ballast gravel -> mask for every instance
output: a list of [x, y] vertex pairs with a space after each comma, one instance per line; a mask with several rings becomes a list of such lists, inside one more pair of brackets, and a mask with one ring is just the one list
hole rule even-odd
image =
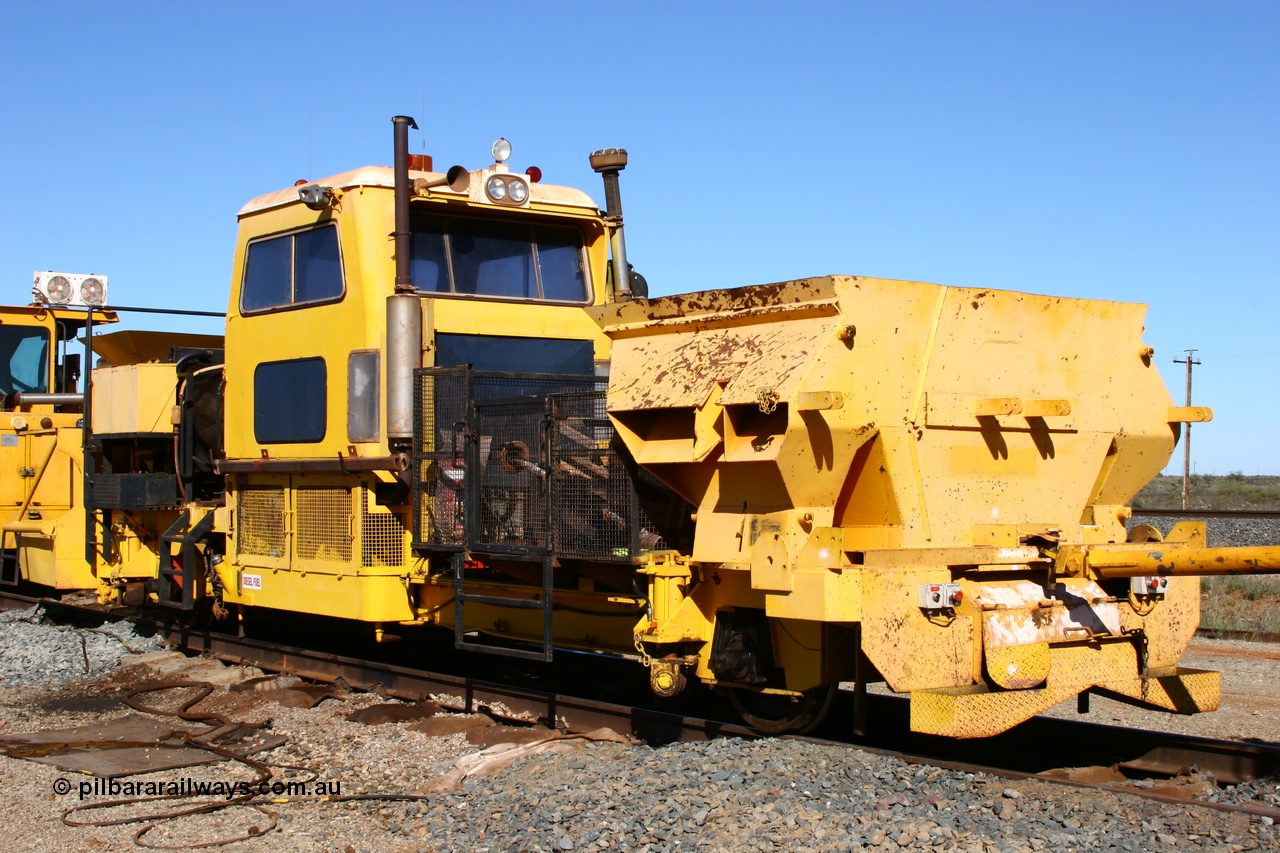
[[[1247, 546], [1269, 546], [1280, 543], [1280, 519], [1266, 518], [1211, 518], [1206, 520], [1206, 547]], [[1161, 516], [1143, 516], [1140, 510], [1135, 510], [1134, 514], [1126, 523], [1126, 527], [1131, 530], [1141, 524], [1150, 524], [1167, 536], [1179, 519]]]
[[0, 687], [59, 687], [72, 680], [100, 675], [115, 668], [123, 654], [151, 652], [162, 647], [160, 638], [139, 636], [130, 623], [110, 623], [96, 629], [54, 624], [47, 621], [39, 605], [30, 608], [0, 611]]
[[[0, 814], [7, 850], [135, 850], [135, 833], [152, 824], [140, 843], [180, 850], [239, 835], [254, 837], [215, 849], [231, 851], [635, 851], [1001, 851], [1235, 851], [1280, 849], [1278, 829], [1265, 818], [1186, 805], [1166, 805], [1118, 793], [958, 772], [801, 740], [723, 740], [656, 747], [592, 742], [580, 749], [523, 758], [489, 776], [468, 778], [457, 791], [401, 800], [266, 802], [166, 821], [110, 826], [65, 826], [64, 810], [121, 798], [80, 789], [94, 780], [42, 764], [0, 756]], [[346, 693], [307, 708], [281, 706], [277, 693], [219, 690], [201, 705], [247, 722], [271, 721], [271, 732], [289, 736], [287, 745], [258, 756], [281, 778], [339, 782], [341, 795], [403, 795], [426, 791], [461, 758], [480, 750], [462, 733], [432, 738], [409, 722], [368, 725], [346, 719], [351, 712], [389, 701], [368, 693]], [[9, 620], [0, 623], [0, 671], [62, 673], [52, 690], [11, 681], [0, 683], [0, 735], [109, 721], [130, 713], [119, 697], [158, 677], [136, 664], [82, 680], [81, 643], [56, 626]], [[223, 763], [119, 779], [123, 782], [252, 779], [248, 767]], [[1223, 801], [1280, 806], [1280, 786], [1271, 778], [1219, 792]], [[24, 644], [42, 646], [40, 665], [12, 664], [11, 657], [33, 654], [10, 640], [16, 624]], [[146, 701], [165, 708], [181, 704], [182, 690], [150, 694]], [[1254, 718], [1257, 728], [1237, 734], [1271, 740], [1274, 718]], [[118, 810], [74, 814], [74, 821], [119, 817]], [[156, 810], [182, 802], [123, 807]], [[59, 779], [71, 786], [67, 795], [54, 792]], [[163, 680], [182, 676], [169, 669]]]

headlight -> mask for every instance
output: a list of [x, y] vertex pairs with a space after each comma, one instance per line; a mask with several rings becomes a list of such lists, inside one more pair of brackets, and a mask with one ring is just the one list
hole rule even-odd
[[517, 179], [512, 179], [507, 188], [511, 201], [518, 203], [523, 203], [528, 196], [528, 187], [524, 182]]
[[505, 199], [507, 195], [507, 185], [505, 181], [497, 176], [489, 179], [486, 185], [486, 190], [489, 197], [497, 202]]

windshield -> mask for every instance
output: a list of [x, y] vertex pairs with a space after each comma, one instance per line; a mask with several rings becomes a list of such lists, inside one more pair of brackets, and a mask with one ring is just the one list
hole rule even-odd
[[532, 223], [420, 216], [413, 220], [411, 249], [411, 275], [414, 286], [425, 292], [491, 297], [504, 299], [584, 302], [589, 300], [582, 236], [577, 229]]
[[0, 325], [0, 393], [7, 394], [13, 392], [44, 392], [48, 390], [48, 358], [49, 334], [47, 330], [35, 327]]

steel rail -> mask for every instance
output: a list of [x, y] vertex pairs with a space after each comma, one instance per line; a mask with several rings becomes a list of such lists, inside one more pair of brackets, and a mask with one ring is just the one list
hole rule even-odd
[[1133, 508], [1131, 517], [1159, 517], [1201, 519], [1230, 518], [1280, 519], [1280, 510], [1219, 510], [1197, 509], [1163, 508]]
[[[322, 682], [345, 681], [348, 685], [412, 701], [433, 697], [451, 708], [467, 712], [483, 712], [526, 722], [531, 715], [543, 724], [580, 733], [606, 726], [656, 744], [737, 736], [754, 739], [761, 736], [741, 724], [673, 714], [463, 676], [433, 672], [300, 648], [283, 644], [193, 630], [139, 614], [0, 592], [0, 610], [40, 604], [55, 614], [132, 622], [159, 632], [180, 648], [240, 665], [246, 664]], [[1087, 739], [1140, 738], [1160, 744], [1141, 758], [1119, 764], [1134, 771], [1173, 776], [1183, 766], [1225, 770], [1225, 778], [1255, 778], [1280, 772], [1280, 745], [1222, 741], [1041, 717], [1032, 722], [1047, 726], [1064, 726], [1073, 733], [1045, 741], [1051, 743], [1082, 743], [1081, 732], [1088, 732]], [[838, 739], [788, 736], [792, 739], [819, 745], [856, 749], [905, 762], [1014, 780], [1039, 780], [1078, 788], [1124, 793], [1163, 803], [1207, 808], [1280, 820], [1280, 808], [1215, 802], [1129, 787], [1085, 782], [930, 754], [926, 748], [909, 751]], [[1003, 752], [992, 748], [987, 755]]]

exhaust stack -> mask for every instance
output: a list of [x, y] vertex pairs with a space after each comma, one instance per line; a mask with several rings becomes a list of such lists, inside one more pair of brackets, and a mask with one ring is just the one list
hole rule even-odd
[[386, 321], [386, 375], [387, 437], [392, 451], [413, 440], [413, 370], [421, 364], [422, 343], [421, 302], [412, 283], [410, 266], [409, 181], [408, 127], [418, 128], [412, 117], [397, 116], [392, 119], [394, 126], [394, 240], [395, 270], [394, 293], [387, 298]]

